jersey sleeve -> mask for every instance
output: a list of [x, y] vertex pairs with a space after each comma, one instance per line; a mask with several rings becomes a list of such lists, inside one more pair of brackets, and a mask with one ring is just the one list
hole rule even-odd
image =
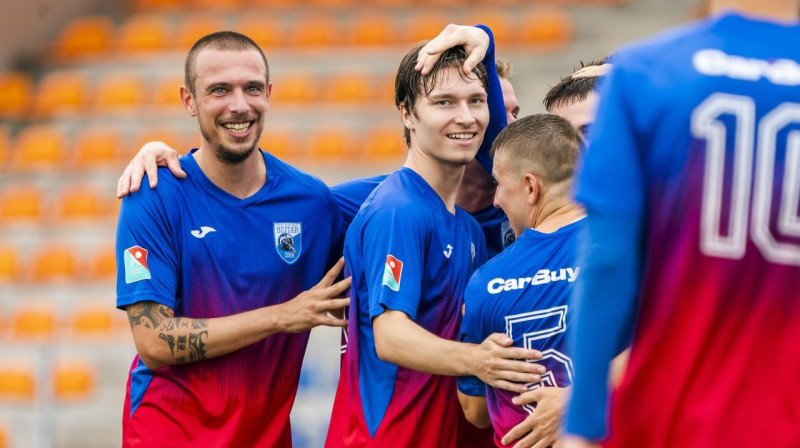
[[421, 289], [425, 251], [429, 237], [426, 227], [427, 219], [423, 210], [410, 204], [394, 207], [380, 207], [365, 224], [363, 232], [364, 269], [368, 291], [370, 318], [374, 318], [388, 309], [402, 311], [415, 321], [421, 296]]
[[591, 142], [584, 159], [579, 181], [577, 198], [587, 206], [586, 227], [579, 238], [579, 265], [584, 266], [573, 293], [573, 301], [576, 312], [573, 336], [575, 374], [572, 395], [566, 419], [566, 432], [592, 439], [601, 439], [607, 432], [608, 398], [607, 374], [610, 361], [628, 344], [633, 327], [643, 255], [643, 218], [645, 195], [643, 167], [640, 149], [642, 145], [635, 130], [633, 113], [626, 101], [630, 97], [625, 88], [636, 90], [632, 80], [617, 66], [609, 81], [607, 90], [602, 91], [597, 123], [593, 129]]
[[498, 134], [507, 126], [507, 118], [501, 85], [496, 66], [495, 42], [491, 29], [485, 25], [475, 25], [479, 28], [483, 30], [488, 34], [490, 41], [489, 46], [482, 62], [486, 68], [488, 77], [488, 96], [487, 101], [490, 114], [490, 120], [485, 132], [483, 141], [476, 156], [476, 158], [488, 173], [492, 173], [492, 160], [490, 156], [490, 150], [493, 143]]
[[[120, 210], [116, 235], [117, 289], [116, 308], [123, 309], [128, 305], [142, 301], [154, 301], [175, 309], [179, 275], [179, 259], [172, 230], [172, 223], [162, 198], [155, 189], [145, 188], [124, 198]], [[142, 185], [148, 184], [146, 177]], [[160, 190], [167, 187], [160, 185]]]
[[[482, 304], [480, 287], [474, 286], [480, 283], [476, 281], [475, 283], [470, 282], [465, 293], [465, 304], [464, 313], [459, 336], [460, 342], [479, 344], [488, 336], [483, 323], [485, 317]], [[465, 395], [476, 396], [485, 396], [486, 392], [486, 385], [478, 378], [474, 376], [462, 376], [457, 378], [458, 386], [458, 390]], [[478, 274], [476, 273], [472, 278], [476, 278]]]

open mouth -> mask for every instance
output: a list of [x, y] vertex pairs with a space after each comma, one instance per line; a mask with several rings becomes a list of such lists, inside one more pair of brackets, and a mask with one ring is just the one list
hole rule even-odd
[[476, 136], [476, 133], [454, 133], [452, 134], [447, 134], [447, 137], [452, 140], [461, 141], [466, 141], [470, 140]]
[[243, 135], [247, 133], [253, 123], [251, 120], [246, 122], [240, 122], [226, 123], [221, 126], [225, 127], [230, 133], [237, 135]]

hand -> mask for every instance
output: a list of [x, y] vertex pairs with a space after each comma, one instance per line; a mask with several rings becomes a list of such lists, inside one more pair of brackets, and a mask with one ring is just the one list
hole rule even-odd
[[449, 24], [439, 35], [430, 41], [420, 50], [415, 68], [423, 75], [428, 75], [443, 52], [458, 45], [463, 45], [467, 55], [463, 68], [464, 74], [469, 75], [477, 64], [482, 61], [488, 49], [490, 41], [488, 34], [478, 27]]
[[132, 192], [138, 191], [145, 172], [148, 176], [150, 188], [154, 188], [157, 184], [157, 166], [167, 166], [175, 177], [180, 178], [185, 178], [186, 174], [180, 166], [179, 160], [179, 154], [165, 143], [157, 141], [147, 143], [143, 146], [125, 169], [118, 181], [117, 190], [117, 197], [121, 198]]
[[516, 405], [521, 405], [537, 403], [535, 410], [524, 420], [509, 431], [502, 439], [502, 445], [508, 445], [518, 440], [513, 448], [542, 448], [555, 445], [558, 439], [561, 418], [563, 414], [568, 394], [566, 388], [554, 387], [538, 387], [513, 398], [512, 402]]
[[572, 435], [565, 435], [561, 440], [558, 448], [598, 448], [601, 446], [599, 444], [589, 441], [581, 437], [576, 436]]
[[293, 299], [278, 306], [282, 308], [282, 314], [285, 318], [282, 331], [286, 333], [298, 333], [320, 325], [335, 327], [343, 327], [347, 325], [347, 320], [333, 317], [330, 313], [348, 306], [350, 302], [350, 298], [337, 298], [350, 287], [351, 283], [350, 277], [336, 283], [333, 283], [344, 267], [344, 261], [342, 257], [325, 275], [319, 283], [309, 290], [302, 293]]
[[524, 361], [541, 359], [542, 355], [539, 351], [526, 349], [512, 346], [513, 340], [505, 334], [495, 333], [489, 336], [479, 345], [475, 345], [470, 357], [474, 370], [471, 374], [478, 377], [485, 383], [493, 387], [520, 393], [527, 391], [526, 383], [535, 383], [541, 381], [540, 375], [547, 370], [540, 365]]

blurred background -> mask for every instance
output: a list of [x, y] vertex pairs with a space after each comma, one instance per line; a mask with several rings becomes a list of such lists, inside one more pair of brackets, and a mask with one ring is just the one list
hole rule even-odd
[[[516, 72], [513, 81], [523, 116], [544, 111], [541, 101], [549, 88], [585, 61], [606, 57], [619, 45], [697, 16], [697, 4], [691, 0], [309, 0], [0, 0], [0, 291], [0, 447], [104, 447], [120, 445], [122, 408], [128, 370], [135, 352], [125, 313], [115, 309], [115, 263], [113, 249], [117, 209], [116, 179], [144, 141], [161, 140], [184, 152], [199, 144], [196, 122], [183, 111], [178, 96], [186, 50], [203, 34], [227, 28], [247, 34], [263, 46], [269, 60], [273, 85], [271, 106], [261, 144], [264, 149], [332, 183], [355, 177], [389, 172], [403, 164], [405, 150], [401, 124], [393, 104], [393, 76], [403, 54], [415, 42], [435, 36], [447, 23], [489, 24], [495, 32], [498, 53], [512, 63]], [[338, 376], [340, 332], [334, 329], [313, 330], [292, 418], [295, 447], [322, 447]]]

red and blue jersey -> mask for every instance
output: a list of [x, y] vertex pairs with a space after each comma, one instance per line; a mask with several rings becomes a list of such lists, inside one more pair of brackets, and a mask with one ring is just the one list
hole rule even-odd
[[[536, 362], [548, 368], [541, 382], [528, 385], [529, 389], [540, 387], [569, 387], [572, 381], [573, 368], [567, 334], [570, 324], [569, 299], [581, 269], [576, 265], [577, 235], [584, 226], [583, 219], [550, 233], [542, 233], [530, 228], [525, 230], [515, 243], [477, 270], [470, 280], [465, 293], [465, 313], [461, 329], [461, 341], [479, 344], [492, 333], [504, 333], [513, 339], [515, 346], [542, 351], [543, 359]], [[510, 401], [517, 393], [488, 387], [476, 377], [459, 377], [458, 390], [469, 396], [485, 396], [491, 422], [494, 429], [494, 441], [499, 448], [502, 437], [534, 411], [535, 405], [517, 406]]]
[[[800, 25], [756, 20], [728, 13], [672, 30], [621, 51], [614, 61], [615, 67], [600, 93], [602, 98], [578, 185], [578, 199], [586, 205], [588, 214], [585, 266], [578, 284], [574, 389], [567, 421], [567, 431], [596, 439], [608, 434], [610, 447], [747, 446], [800, 447], [800, 343], [800, 153], [800, 30]], [[606, 431], [606, 365], [633, 332], [633, 344], [627, 371], [611, 402], [610, 427]]]
[[391, 175], [373, 191], [349, 227], [345, 243], [345, 261], [352, 276], [351, 299], [348, 333], [349, 339], [333, 409], [326, 447], [455, 447], [460, 409], [457, 399], [455, 378], [418, 372], [381, 360], [376, 353], [372, 319], [388, 310], [402, 311], [421, 327], [439, 337], [454, 340], [458, 337], [464, 293], [470, 274], [486, 259], [484, 239], [480, 228], [473, 218], [458, 207], [451, 213], [433, 189], [416, 173], [407, 167]]
[[[179, 160], [188, 177], [182, 181], [161, 170], [158, 189], [145, 188], [123, 200], [117, 231], [117, 308], [143, 301], [154, 301], [173, 308], [176, 317], [211, 318], [231, 315], [283, 302], [314, 286], [341, 252], [341, 220], [336, 203], [324, 184], [263, 152], [267, 175], [266, 184], [257, 192], [244, 200], [234, 197], [210, 182], [190, 153]], [[136, 356], [130, 372], [123, 415], [123, 446], [291, 446], [289, 415], [297, 388], [308, 332], [296, 334], [277, 334], [228, 355], [187, 364], [150, 370]]]

